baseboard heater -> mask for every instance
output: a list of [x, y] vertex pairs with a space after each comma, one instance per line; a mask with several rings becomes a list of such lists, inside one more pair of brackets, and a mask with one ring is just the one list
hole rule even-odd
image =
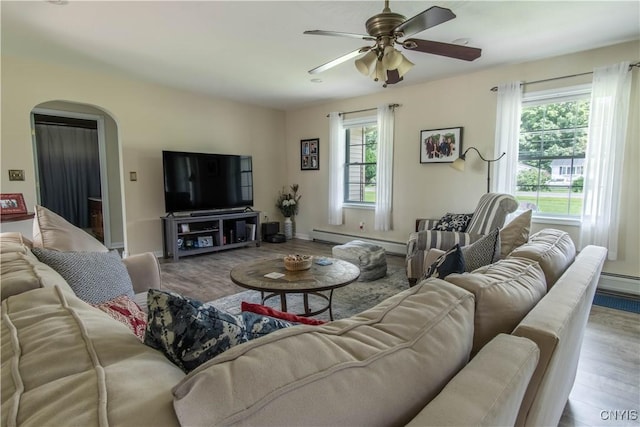
[[320, 242], [342, 244], [355, 240], [359, 240], [375, 244], [384, 248], [387, 253], [404, 256], [406, 255], [406, 244], [386, 240], [369, 238], [359, 235], [354, 235], [313, 229], [310, 233], [310, 236], [312, 240]]
[[640, 277], [603, 272], [600, 277], [598, 287], [600, 289], [611, 291], [618, 293], [631, 295], [640, 296]]

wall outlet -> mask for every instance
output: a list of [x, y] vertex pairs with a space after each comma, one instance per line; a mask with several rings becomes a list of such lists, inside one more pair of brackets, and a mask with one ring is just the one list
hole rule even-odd
[[24, 170], [9, 170], [9, 180], [12, 181], [23, 181], [25, 180], [24, 175]]
[[359, 227], [360, 231], [364, 232], [365, 230], [365, 223], [366, 222], [362, 221], [359, 223]]

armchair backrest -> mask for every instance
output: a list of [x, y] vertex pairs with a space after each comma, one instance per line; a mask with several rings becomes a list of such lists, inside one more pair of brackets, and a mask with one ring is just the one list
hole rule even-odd
[[487, 193], [481, 197], [471, 220], [466, 230], [466, 233], [484, 235], [488, 234], [496, 228], [501, 228], [504, 224], [507, 215], [515, 211], [519, 205], [513, 195], [497, 193]]

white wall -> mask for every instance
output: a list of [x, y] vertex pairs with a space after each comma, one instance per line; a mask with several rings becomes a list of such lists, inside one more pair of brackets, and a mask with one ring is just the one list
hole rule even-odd
[[[486, 165], [476, 157], [470, 157], [465, 173], [457, 172], [446, 164], [419, 164], [419, 130], [456, 126], [464, 126], [463, 147], [476, 146], [485, 156], [493, 156], [496, 94], [489, 89], [499, 83], [515, 80], [532, 81], [588, 71], [595, 67], [625, 60], [639, 60], [640, 42], [633, 42], [524, 64], [516, 64], [412, 86], [401, 83], [376, 95], [349, 99], [283, 112], [172, 89], [155, 84], [13, 57], [2, 56], [1, 192], [23, 192], [29, 207], [35, 203], [34, 167], [29, 120], [30, 111], [41, 102], [62, 100], [93, 105], [108, 112], [117, 122], [121, 151], [126, 245], [129, 252], [160, 251], [162, 244], [160, 216], [164, 214], [161, 155], [162, 149], [250, 154], [254, 156], [255, 205], [272, 219], [280, 218], [273, 204], [282, 185], [299, 183], [303, 196], [296, 226], [297, 234], [306, 235], [314, 228], [405, 243], [417, 217], [439, 217], [446, 212], [471, 211], [486, 188]], [[345, 209], [345, 226], [333, 227], [327, 225], [328, 139], [328, 112], [371, 108], [383, 103], [400, 103], [396, 113], [393, 230], [385, 233], [373, 232], [373, 212], [367, 210]], [[638, 126], [639, 107], [638, 72], [636, 68], [634, 75], [632, 109], [625, 161], [622, 216], [624, 226], [620, 234], [619, 261], [605, 263], [606, 272], [640, 277], [640, 232], [636, 215], [640, 210], [639, 175], [638, 171], [640, 130]], [[299, 140], [320, 137], [320, 171], [300, 171]], [[528, 91], [587, 82], [588, 77], [526, 87]], [[26, 182], [6, 181], [7, 169], [25, 169]], [[129, 171], [138, 171], [138, 182], [128, 181]], [[555, 227], [567, 229], [576, 239], [576, 227]], [[367, 224], [363, 234], [357, 227], [361, 220]]]
[[[419, 130], [463, 126], [463, 149], [475, 145], [487, 158], [494, 158], [494, 143], [496, 112], [496, 93], [489, 90], [497, 84], [514, 80], [531, 81], [586, 72], [596, 67], [626, 60], [635, 61], [639, 59], [640, 43], [633, 42], [590, 51], [527, 63], [500, 67], [412, 86], [406, 86], [401, 83], [387, 89], [381, 94], [338, 101], [287, 112], [286, 127], [288, 182], [300, 184], [300, 190], [303, 196], [297, 221], [297, 234], [308, 235], [316, 229], [404, 243], [413, 229], [416, 218], [438, 218], [447, 212], [472, 212], [481, 194], [486, 191], [486, 164], [472, 153], [468, 156], [466, 171], [461, 173], [445, 164], [419, 164]], [[384, 103], [399, 103], [395, 116], [393, 230], [388, 232], [373, 231], [373, 210], [345, 208], [345, 223], [341, 226], [327, 226], [328, 174], [328, 120], [326, 116], [330, 111], [349, 111], [375, 107]], [[605, 263], [605, 271], [639, 277], [640, 273], [640, 232], [636, 215], [639, 211], [638, 170], [640, 132], [637, 118], [639, 114], [638, 68], [633, 71], [634, 84], [630, 125], [625, 160], [622, 217], [623, 227], [620, 233], [619, 261]], [[320, 171], [299, 171], [299, 140], [320, 137]], [[544, 84], [526, 86], [526, 90], [538, 90], [590, 82], [590, 76], [566, 79]], [[534, 231], [547, 227], [566, 229], [577, 242], [578, 228], [545, 224], [534, 224]], [[365, 233], [359, 230], [360, 220], [366, 223]]]
[[[278, 190], [286, 180], [286, 166], [281, 155], [284, 149], [284, 112], [173, 89], [150, 83], [14, 57], [2, 56], [2, 98], [1, 192], [6, 193], [23, 193], [30, 210], [36, 201], [33, 154], [30, 129], [30, 112], [35, 106], [47, 101], [58, 100], [87, 104], [106, 111], [116, 121], [120, 146], [122, 191], [124, 195], [125, 243], [127, 252], [162, 251], [161, 218], [164, 208], [161, 153], [163, 149], [252, 155], [254, 159], [255, 209], [271, 211]], [[24, 169], [26, 181], [7, 181], [8, 169]], [[137, 171], [138, 181], [129, 181], [129, 171]]]

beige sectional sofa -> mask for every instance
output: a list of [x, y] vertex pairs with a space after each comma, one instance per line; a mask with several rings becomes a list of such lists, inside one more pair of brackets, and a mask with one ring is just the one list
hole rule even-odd
[[[2, 326], [1, 373], [2, 425], [116, 425], [120, 426], [205, 425], [368, 425], [557, 425], [574, 379], [582, 336], [606, 250], [590, 245], [574, 258], [576, 252], [567, 234], [554, 230], [543, 230], [506, 258], [482, 270], [441, 279], [428, 279], [355, 316], [318, 326], [300, 325], [236, 346], [186, 375], [159, 352], [143, 344], [124, 325], [76, 297], [63, 278], [31, 254], [30, 243], [17, 234], [0, 234], [2, 262]], [[140, 292], [146, 285], [159, 286], [157, 260], [141, 255], [131, 269]], [[502, 322], [490, 317], [491, 310], [508, 319]], [[526, 302], [510, 303], [508, 295]], [[518, 277], [529, 286], [518, 287]], [[531, 276], [517, 268], [533, 272]], [[530, 289], [543, 290], [539, 295]]]

